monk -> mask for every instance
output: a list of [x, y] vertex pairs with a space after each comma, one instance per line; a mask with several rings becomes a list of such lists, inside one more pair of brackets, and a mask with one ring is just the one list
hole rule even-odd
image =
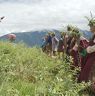
[[57, 53], [59, 41], [55, 34], [55, 32], [53, 32], [52, 35], [52, 57], [56, 56], [56, 51]]
[[48, 52], [48, 55], [51, 56], [52, 56], [52, 35], [51, 37], [52, 33], [53, 32], [49, 32], [48, 35], [46, 48]]
[[78, 34], [79, 32], [79, 31], [78, 29], [77, 31], [75, 27], [72, 33], [72, 38], [70, 46], [70, 50], [69, 51], [71, 57], [72, 55], [73, 61], [73, 67], [79, 67], [80, 62], [79, 58], [80, 59], [79, 57], [78, 46], [79, 37], [80, 37], [77, 33], [78, 30]]
[[89, 20], [89, 23], [90, 29], [93, 34], [93, 36], [89, 43], [88, 47], [86, 49], [87, 54], [86, 59], [86, 61], [84, 63], [84, 67], [81, 71], [79, 78], [79, 82], [83, 81], [88, 82], [90, 80], [93, 82], [95, 82], [95, 19], [91, 18], [93, 19]]
[[[60, 34], [61, 36], [60, 40], [59, 38], [58, 50], [57, 49], [58, 53], [59, 58], [63, 57], [64, 55], [64, 34], [66, 33], [63, 32]], [[62, 56], [61, 55], [62, 52]]]
[[89, 40], [82, 36], [80, 36], [80, 40], [78, 48], [80, 56], [80, 62], [81, 70], [84, 68], [86, 59], [86, 53], [87, 55], [86, 49], [89, 43]]
[[[69, 51], [71, 42], [73, 38], [72, 34], [73, 26], [69, 25], [67, 27], [67, 32], [68, 38], [65, 38], [64, 42], [65, 41], [64, 45], [65, 43], [65, 47], [66, 53], [69, 57], [70, 55]], [[65, 37], [66, 37], [66, 36], [65, 35]]]

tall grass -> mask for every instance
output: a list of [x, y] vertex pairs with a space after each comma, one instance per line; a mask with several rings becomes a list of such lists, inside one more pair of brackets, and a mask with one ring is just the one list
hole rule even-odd
[[[0, 96], [80, 96], [79, 93], [79, 91], [86, 87], [88, 85], [84, 83], [77, 83], [77, 79], [73, 78], [76, 73], [76, 69], [72, 71], [70, 67], [71, 62], [70, 57], [67, 61], [67, 59], [62, 60], [56, 59], [52, 59], [42, 52], [40, 48], [35, 48], [37, 47], [32, 48], [28, 48], [28, 47], [22, 44], [15, 44], [7, 42], [0, 42]], [[83, 96], [82, 94], [81, 96]]]

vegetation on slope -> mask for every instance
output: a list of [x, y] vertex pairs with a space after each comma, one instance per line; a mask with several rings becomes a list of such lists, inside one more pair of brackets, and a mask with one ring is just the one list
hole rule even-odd
[[29, 48], [24, 45], [20, 44], [16, 45], [16, 44], [1, 42], [0, 43], [0, 96], [84, 96], [80, 94], [79, 95], [79, 91], [86, 87], [88, 85], [84, 83], [77, 83], [77, 81], [74, 77], [76, 74], [76, 70], [74, 70], [72, 71], [70, 67], [71, 62], [70, 58], [62, 60], [56, 59], [52, 59], [43, 53], [40, 48], [35, 48], [37, 47], [31, 48]]

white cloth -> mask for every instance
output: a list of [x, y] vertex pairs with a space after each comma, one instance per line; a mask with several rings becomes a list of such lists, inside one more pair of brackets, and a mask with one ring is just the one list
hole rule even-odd
[[81, 35], [80, 40], [87, 40], [85, 41], [89, 42], [89, 40], [82, 36]]
[[87, 53], [91, 53], [95, 52], [95, 45], [87, 47], [86, 51], [87, 49]]
[[[87, 53], [91, 53], [95, 52], [95, 45], [91, 46], [88, 46], [86, 50], [87, 50]], [[95, 39], [92, 41], [95, 42]]]

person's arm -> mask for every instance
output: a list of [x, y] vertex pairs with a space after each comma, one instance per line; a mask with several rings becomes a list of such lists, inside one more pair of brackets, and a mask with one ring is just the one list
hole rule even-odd
[[87, 50], [87, 53], [91, 53], [95, 52], [95, 45], [91, 46], [88, 46], [86, 50]]

